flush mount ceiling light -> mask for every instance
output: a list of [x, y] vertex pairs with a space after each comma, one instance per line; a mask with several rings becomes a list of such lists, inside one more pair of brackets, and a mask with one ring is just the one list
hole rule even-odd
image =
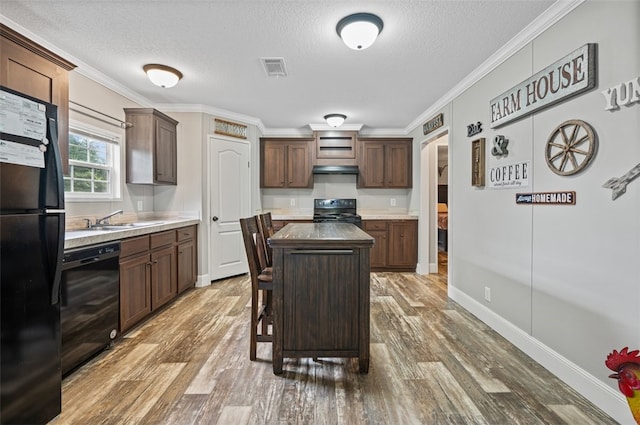
[[332, 127], [337, 127], [341, 126], [344, 122], [346, 118], [346, 115], [342, 114], [329, 114], [324, 116], [325, 121], [326, 120], [327, 124], [331, 126]]
[[345, 17], [340, 20], [337, 25], [336, 30], [338, 34], [346, 45], [352, 49], [357, 50], [363, 50], [372, 45], [383, 28], [383, 20], [374, 14], [366, 13], [357, 13]]
[[143, 69], [152, 83], [163, 88], [169, 88], [175, 86], [183, 76], [181, 72], [171, 67], [159, 64], [148, 64], [143, 66]]

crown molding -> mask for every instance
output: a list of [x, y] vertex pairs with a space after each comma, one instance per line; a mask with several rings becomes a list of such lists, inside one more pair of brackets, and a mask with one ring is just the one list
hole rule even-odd
[[471, 73], [407, 126], [404, 131], [408, 134], [421, 125], [429, 118], [437, 113], [448, 104], [478, 81], [500, 65], [562, 18], [572, 11], [586, 0], [558, 0], [490, 57]]
[[400, 128], [378, 128], [364, 127], [359, 134], [362, 136], [376, 136], [395, 137], [399, 137], [406, 136], [409, 134], [406, 129]]
[[254, 125], [262, 132], [264, 133], [265, 129], [264, 125], [260, 119], [250, 116], [206, 105], [198, 104], [154, 104], [154, 107], [168, 112], [189, 113], [204, 113], [218, 117], [234, 121], [239, 121], [245, 124]]
[[262, 132], [262, 136], [277, 137], [312, 137], [313, 135], [309, 130], [307, 126], [299, 128], [265, 128]]

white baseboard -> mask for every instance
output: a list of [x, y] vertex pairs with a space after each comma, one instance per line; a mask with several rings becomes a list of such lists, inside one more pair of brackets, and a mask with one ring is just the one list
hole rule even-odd
[[437, 274], [438, 272], [438, 264], [436, 263], [429, 263], [428, 266], [428, 271], [423, 271], [423, 267], [421, 267], [421, 263], [418, 263], [416, 267], [416, 273], [421, 275], [428, 274]]
[[211, 285], [211, 281], [208, 274], [203, 274], [205, 275], [199, 275], [196, 282], [195, 287], [199, 288], [209, 286]]
[[448, 289], [448, 295], [450, 299], [454, 300], [505, 338], [582, 395], [621, 424], [631, 424], [635, 422], [632, 417], [626, 400], [622, 394], [616, 391], [580, 367], [553, 350], [464, 293], [449, 284]]

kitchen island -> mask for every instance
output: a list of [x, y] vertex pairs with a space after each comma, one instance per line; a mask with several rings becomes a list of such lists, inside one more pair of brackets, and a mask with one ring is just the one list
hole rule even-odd
[[370, 249], [373, 245], [373, 238], [353, 224], [341, 223], [290, 223], [271, 237], [268, 242], [273, 251], [273, 372], [280, 375], [283, 370], [283, 358], [310, 357], [359, 357], [359, 371], [367, 374], [369, 365], [370, 315]]

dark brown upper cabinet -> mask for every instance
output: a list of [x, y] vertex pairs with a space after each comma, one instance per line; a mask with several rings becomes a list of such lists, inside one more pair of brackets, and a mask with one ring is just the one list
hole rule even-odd
[[260, 138], [260, 188], [313, 188], [312, 168], [314, 139], [294, 138]]
[[412, 188], [412, 138], [358, 138], [360, 175], [358, 181], [358, 188]]
[[126, 182], [134, 184], [167, 185], [177, 185], [177, 129], [178, 121], [152, 108], [125, 108], [125, 120], [133, 125], [126, 128]]
[[58, 106], [58, 139], [64, 175], [68, 175], [68, 138], [69, 128], [68, 124], [69, 110], [69, 80], [68, 73], [76, 67], [75, 65], [28, 39], [4, 25], [0, 24], [0, 85], [4, 86], [54, 105]]

